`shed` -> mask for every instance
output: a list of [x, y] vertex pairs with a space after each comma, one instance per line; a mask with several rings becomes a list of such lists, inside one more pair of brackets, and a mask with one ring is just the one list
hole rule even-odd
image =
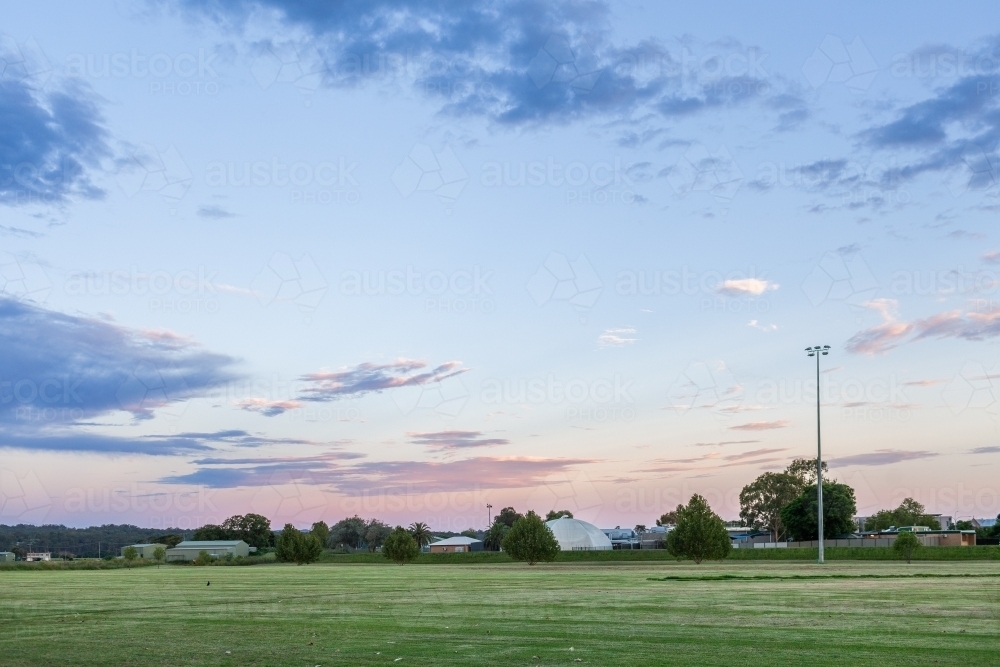
[[483, 542], [477, 539], [464, 536], [457, 536], [438, 541], [429, 545], [431, 553], [462, 553], [483, 550]]
[[[154, 560], [154, 552], [157, 547], [161, 547], [165, 550], [168, 549], [167, 545], [152, 543], [143, 543], [139, 544], [128, 545], [135, 548], [138, 554], [138, 558]], [[121, 548], [121, 557], [124, 557], [124, 553], [128, 546]]]
[[193, 561], [198, 557], [201, 551], [205, 551], [213, 558], [223, 558], [229, 555], [235, 556], [249, 556], [250, 552], [249, 546], [243, 540], [185, 541], [181, 542], [175, 546], [166, 550], [166, 561]]

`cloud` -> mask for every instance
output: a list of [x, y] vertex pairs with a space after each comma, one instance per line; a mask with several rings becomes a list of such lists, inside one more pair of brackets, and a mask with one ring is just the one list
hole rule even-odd
[[871, 355], [886, 352], [898, 346], [901, 341], [913, 331], [913, 324], [896, 320], [897, 301], [885, 298], [868, 301], [862, 305], [881, 313], [883, 323], [857, 333], [848, 340], [846, 347], [847, 352]]
[[837, 458], [828, 462], [831, 467], [861, 466], [878, 466], [895, 464], [905, 461], [936, 457], [937, 453], [924, 450], [918, 451], [907, 451], [891, 449], [880, 449], [872, 452]]
[[237, 402], [236, 406], [245, 411], [255, 412], [268, 417], [278, 416], [289, 410], [297, 409], [302, 407], [302, 402], [294, 400], [270, 400], [262, 398], [248, 398]]
[[774, 324], [764, 325], [759, 324], [758, 320], [754, 319], [748, 322], [747, 326], [757, 329], [761, 331], [768, 332], [776, 331], [778, 327]]
[[156, 409], [207, 393], [212, 389], [238, 377], [233, 368], [235, 358], [201, 349], [198, 344], [170, 332], [137, 330], [81, 315], [71, 315], [45, 309], [31, 302], [0, 296], [0, 338], [3, 342], [3, 352], [0, 356], [0, 393], [0, 422], [24, 421], [27, 415], [45, 412], [47, 422], [69, 423], [118, 410], [128, 411], [138, 418], [150, 418]]
[[174, 484], [195, 484], [218, 488], [268, 485], [278, 472], [283, 480], [316, 485], [328, 485], [343, 493], [364, 493], [394, 491], [410, 493], [416, 492], [463, 491], [491, 488], [522, 488], [540, 486], [552, 475], [566, 472], [577, 466], [596, 462], [589, 459], [549, 459], [525, 457], [480, 457], [444, 462], [394, 461], [345, 463], [341, 460], [350, 457], [337, 455], [332, 457], [323, 456], [225, 460], [220, 458], [202, 459], [193, 463], [203, 466], [191, 473], [162, 478], [160, 482]]
[[717, 292], [730, 296], [736, 297], [759, 296], [767, 291], [777, 290], [780, 286], [766, 280], [753, 278], [747, 278], [745, 279], [734, 279], [726, 280], [717, 288]]
[[639, 339], [632, 336], [636, 333], [636, 328], [627, 327], [619, 328], [606, 329], [598, 338], [598, 342], [601, 347], [620, 347], [632, 344]]
[[918, 380], [903, 382], [904, 386], [928, 387], [948, 382], [948, 380], [940, 379], [926, 379], [922, 380]]
[[[251, 35], [271, 26], [255, 26], [275, 16], [284, 24], [287, 36], [276, 35], [257, 46], [299, 53], [297, 69], [309, 73], [311, 85], [338, 88], [363, 85], [410, 86], [437, 102], [444, 115], [484, 117], [504, 126], [564, 122], [606, 116], [670, 119], [760, 102], [765, 110], [779, 115], [785, 125], [805, 106], [793, 89], [775, 93], [777, 80], [769, 80], [763, 66], [768, 55], [732, 41], [710, 45], [713, 63], [743, 63], [730, 76], [724, 67], [690, 66], [691, 39], [677, 40], [676, 49], [652, 38], [626, 46], [613, 41], [611, 33], [613, 12], [609, 3], [596, 0], [523, 0], [511, 3], [463, 3], [450, 0], [375, 0], [365, 3], [312, 3], [293, 0], [216, 0], [209, 2], [186, 1], [188, 11]], [[661, 131], [656, 127], [627, 132], [626, 142], [649, 140]]]
[[222, 219], [234, 217], [236, 215], [216, 205], [206, 205], [200, 207], [197, 212], [197, 215], [208, 218], [217, 219]]
[[791, 422], [788, 420], [777, 420], [773, 421], [758, 421], [729, 427], [730, 430], [751, 431], [759, 431], [781, 429], [790, 426]]
[[991, 454], [1000, 453], [1000, 446], [986, 446], [972, 449], [969, 453], [974, 454]]
[[306, 401], [329, 401], [348, 396], [359, 396], [372, 392], [378, 392], [389, 389], [432, 384], [457, 376], [470, 370], [462, 367], [461, 361], [449, 361], [426, 371], [427, 362], [402, 358], [382, 365], [368, 362], [336, 371], [326, 371], [304, 375], [299, 379], [312, 385], [303, 389], [300, 398]]
[[990, 251], [983, 254], [981, 258], [984, 262], [991, 264], [1000, 264], [1000, 251]]
[[[931, 338], [956, 338], [971, 341], [981, 341], [1000, 336], [1000, 308], [994, 306], [982, 311], [973, 311], [964, 313], [958, 309], [943, 312], [911, 322], [897, 321], [895, 313], [896, 301], [889, 299], [879, 299], [864, 304], [881, 311], [884, 320], [882, 324], [859, 332], [850, 338], [846, 346], [848, 351], [853, 353], [872, 354], [889, 351], [904, 342], [911, 342]], [[910, 334], [914, 335], [906, 341]]]
[[0, 174], [0, 203], [11, 205], [31, 203], [60, 203], [73, 196], [94, 199], [101, 198], [105, 192], [92, 183], [86, 169], [98, 166], [101, 159], [110, 155], [100, 114], [90, 93], [82, 87], [69, 85], [60, 90], [43, 93], [34, 89], [25, 81], [0, 79]]
[[693, 446], [702, 447], [716, 447], [737, 444], [751, 444], [761, 442], [758, 440], [741, 440], [737, 441], [704, 442], [694, 443]]
[[501, 438], [485, 438], [480, 431], [469, 431], [449, 430], [437, 432], [408, 432], [407, 436], [413, 444], [425, 445], [436, 451], [451, 451], [470, 448], [509, 444], [509, 440]]
[[207, 445], [199, 439], [182, 436], [168, 436], [150, 437], [138, 436], [133, 438], [104, 435], [63, 428], [52, 428], [29, 432], [22, 429], [7, 429], [0, 433], [0, 448], [11, 448], [38, 451], [93, 453], [113, 455], [118, 454], [176, 455], [212, 450], [211, 446]]

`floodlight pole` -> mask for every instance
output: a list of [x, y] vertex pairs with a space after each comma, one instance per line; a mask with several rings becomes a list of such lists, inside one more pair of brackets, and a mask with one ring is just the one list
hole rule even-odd
[[808, 356], [816, 356], [817, 426], [817, 498], [818, 502], [817, 511], [819, 547], [818, 552], [818, 564], [824, 564], [824, 533], [823, 486], [822, 465], [820, 408], [821, 402], [820, 379], [820, 367], [819, 360], [820, 356], [828, 355], [830, 346], [816, 346], [806, 349]]
[[486, 506], [488, 510], [488, 520], [487, 531], [489, 528], [492, 524], [491, 513], [492, 505], [488, 503], [487, 504]]

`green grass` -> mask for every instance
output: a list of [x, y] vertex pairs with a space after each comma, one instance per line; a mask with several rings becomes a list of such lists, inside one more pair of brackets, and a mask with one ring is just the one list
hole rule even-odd
[[[556, 561], [568, 563], [676, 561], [667, 550], [643, 550], [589, 551], [560, 552]], [[913, 560], [995, 560], [1000, 561], [1000, 547], [992, 546], [974, 547], [928, 547], [916, 550]], [[814, 548], [780, 549], [734, 549], [730, 555], [729, 560], [791, 560], [814, 561], [818, 558], [818, 549]], [[505, 554], [498, 552], [473, 552], [457, 554], [422, 554], [417, 558], [416, 564], [450, 564], [461, 565], [514, 562]], [[824, 557], [828, 560], [899, 560], [900, 556], [889, 548], [832, 547], [825, 549]], [[390, 564], [380, 553], [337, 554], [326, 551], [320, 561], [326, 563], [351, 563]]]
[[270, 565], [255, 567], [150, 567], [110, 570], [0, 570], [0, 665], [296, 665], [504, 665], [749, 665], [898, 665], [997, 664], [1000, 627], [1000, 568], [995, 562], [834, 562], [821, 566], [805, 562], [735, 561], [697, 565], [677, 562], [566, 562], [535, 566], [503, 563], [403, 567], [339, 561], [344, 564]]

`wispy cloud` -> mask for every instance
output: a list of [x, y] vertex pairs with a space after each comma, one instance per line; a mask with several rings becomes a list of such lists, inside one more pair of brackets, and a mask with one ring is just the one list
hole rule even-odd
[[470, 368], [463, 368], [461, 361], [449, 361], [429, 369], [427, 362], [402, 358], [392, 362], [383, 364], [365, 363], [335, 371], [324, 371], [304, 375], [300, 379], [310, 385], [302, 390], [300, 398], [306, 401], [328, 401], [349, 396], [360, 396], [368, 393], [403, 387], [432, 384], [466, 373]]
[[937, 453], [924, 450], [914, 451], [908, 451], [892, 449], [879, 449], [871, 452], [837, 458], [829, 461], [830, 467], [865, 466], [878, 466], [895, 464], [906, 461], [924, 459], [938, 456]]
[[502, 438], [487, 438], [482, 432], [474, 431], [449, 430], [437, 432], [408, 432], [407, 436], [411, 443], [425, 446], [434, 451], [452, 451], [479, 447], [509, 444], [509, 440]]
[[695, 444], [692, 446], [703, 447], [718, 447], [730, 445], [747, 444], [752, 444], [760, 442], [759, 440], [739, 440], [737, 441], [704, 442], [693, 443]]
[[972, 449], [969, 453], [974, 454], [1000, 454], [1000, 446], [985, 446]]
[[742, 424], [729, 427], [730, 430], [749, 431], [759, 431], [781, 429], [790, 426], [791, 422], [788, 420], [776, 420], [774, 421], [759, 421]]
[[295, 400], [272, 400], [261, 398], [249, 398], [236, 402], [237, 407], [245, 411], [254, 412], [261, 414], [268, 417], [278, 416], [289, 410], [297, 409], [302, 407], [302, 402]]
[[896, 347], [913, 331], [913, 324], [897, 320], [896, 312], [898, 307], [898, 302], [892, 299], [876, 299], [864, 303], [866, 307], [878, 311], [884, 319], [882, 323], [857, 333], [848, 340], [846, 347], [849, 352], [870, 355], [878, 353], [883, 353]]
[[598, 338], [598, 342], [601, 347], [620, 347], [632, 344], [639, 339], [635, 338], [636, 330], [631, 327], [606, 329]]

